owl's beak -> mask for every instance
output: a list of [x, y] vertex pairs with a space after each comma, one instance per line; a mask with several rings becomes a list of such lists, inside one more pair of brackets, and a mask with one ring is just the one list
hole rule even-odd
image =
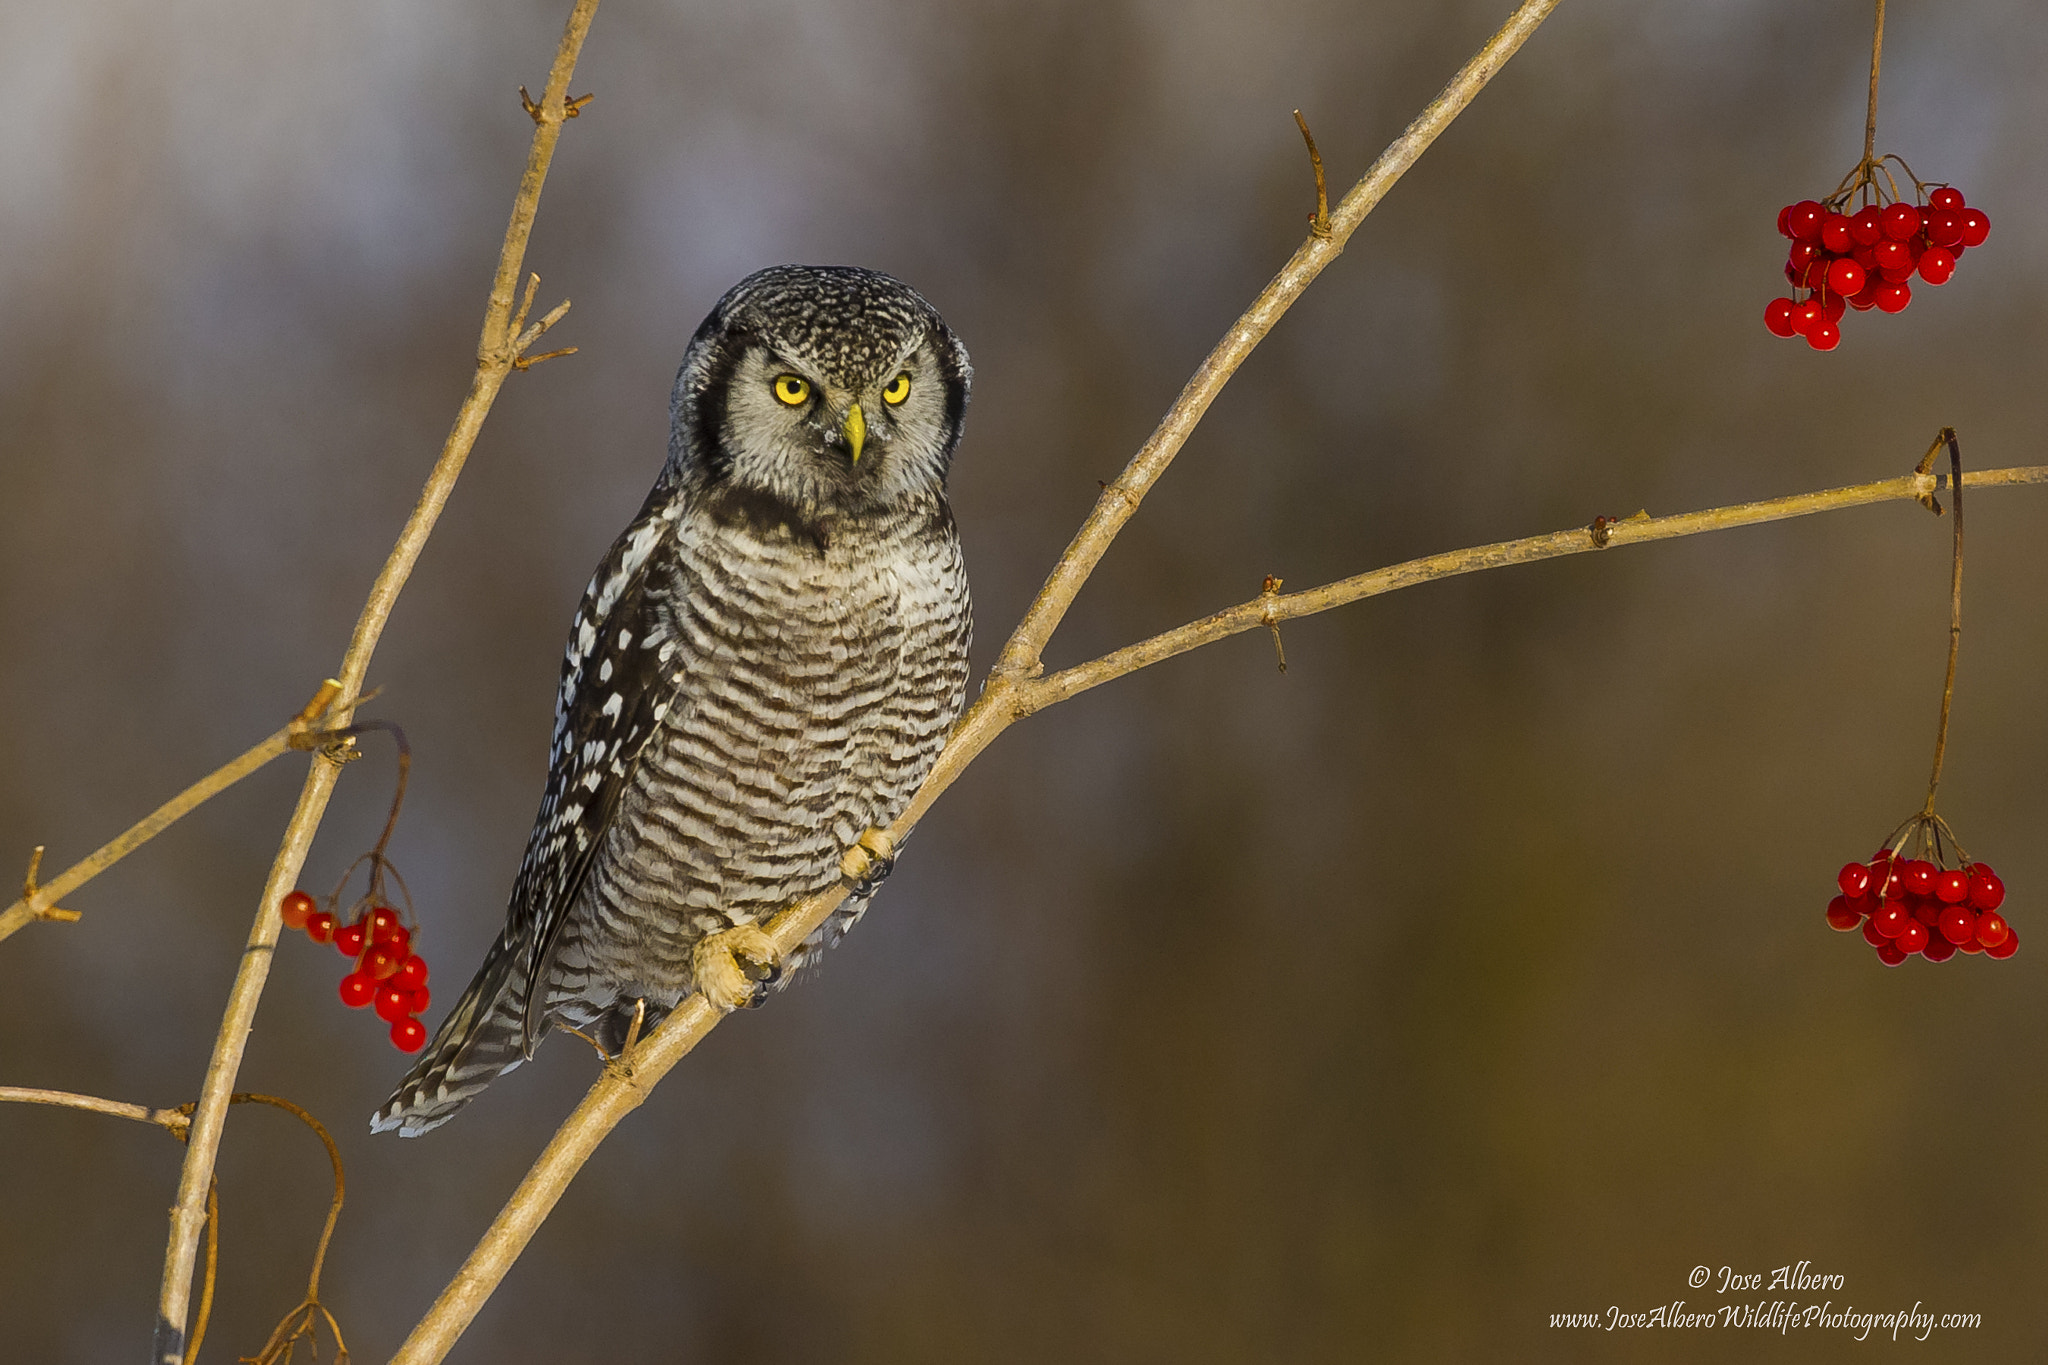
[[857, 464], [863, 449], [866, 431], [864, 416], [860, 406], [857, 402], [850, 407], [843, 426], [843, 434], [849, 448], [851, 462]]

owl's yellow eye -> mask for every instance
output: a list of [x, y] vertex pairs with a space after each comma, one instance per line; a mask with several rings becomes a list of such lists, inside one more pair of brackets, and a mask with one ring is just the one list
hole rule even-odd
[[882, 397], [885, 403], [892, 406], [902, 404], [907, 398], [911, 388], [911, 376], [906, 370], [894, 377], [882, 390]]
[[806, 402], [811, 391], [807, 381], [793, 374], [785, 374], [778, 377], [773, 384], [773, 392], [780, 402], [789, 406], [799, 406]]

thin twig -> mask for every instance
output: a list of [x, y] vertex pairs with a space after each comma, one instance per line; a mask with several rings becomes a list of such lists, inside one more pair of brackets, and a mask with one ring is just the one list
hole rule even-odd
[[1958, 439], [1953, 427], [1944, 427], [1937, 438], [1937, 446], [1946, 443], [1951, 465], [1953, 534], [1950, 638], [1937, 737], [1928, 791], [1922, 815], [1933, 819], [1936, 794], [1941, 777], [1949, 728], [1961, 632], [1963, 555], [1963, 480]]
[[67, 1092], [25, 1087], [0, 1086], [0, 1103], [12, 1102], [65, 1107], [153, 1124], [182, 1137], [189, 1123], [189, 1117], [180, 1109], [162, 1109]]
[[1870, 70], [1866, 124], [1866, 138], [1863, 159], [1864, 167], [1873, 164], [1877, 114], [1877, 110], [1886, 0], [1875, 0], [1875, 18]]
[[76, 912], [56, 910], [55, 903], [140, 847], [193, 809], [291, 750], [294, 737], [307, 731], [339, 693], [339, 684], [330, 679], [287, 726], [184, 790], [135, 825], [48, 883], [35, 883], [43, 850], [39, 845], [32, 855], [23, 896], [0, 914], [0, 941], [36, 919], [77, 919]]
[[[539, 108], [527, 161], [508, 223], [483, 322], [472, 384], [413, 512], [365, 601], [338, 675], [345, 696], [358, 691], [395, 602], [423, 550], [501, 386], [526, 346], [563, 314], [564, 304], [533, 328], [516, 333], [511, 325], [515, 294], [538, 203], [566, 115], [567, 86], [599, 0], [576, 0], [559, 44]], [[324, 755], [313, 761], [266, 883], [198, 1099], [170, 1228], [152, 1359], [166, 1365], [184, 1361], [186, 1322], [205, 1191], [210, 1184], [228, 1104], [280, 930], [278, 900], [295, 882], [336, 783], [340, 765]], [[353, 717], [347, 706], [337, 708], [336, 722], [346, 726]]]
[[1332, 234], [1328, 209], [1326, 182], [1323, 162], [1311, 132], [1300, 109], [1295, 109], [1293, 115], [1306, 144], [1311, 159], [1316, 191], [1316, 211], [1309, 217], [1310, 233], [1317, 238], [1327, 240]]

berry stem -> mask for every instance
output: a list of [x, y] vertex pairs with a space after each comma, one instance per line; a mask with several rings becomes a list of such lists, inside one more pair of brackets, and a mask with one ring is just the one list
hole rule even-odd
[[1952, 427], [1943, 427], [1921, 465], [1928, 466], [1945, 443], [1950, 457], [1953, 522], [1950, 643], [1937, 739], [1923, 817], [1932, 818], [1945, 755], [1961, 631], [1963, 553], [1962, 476], [1958, 438]]
[[1875, 19], [1870, 71], [1866, 125], [1866, 137], [1863, 161], [1867, 168], [1873, 161], [1885, 12], [1885, 0], [1875, 0]]

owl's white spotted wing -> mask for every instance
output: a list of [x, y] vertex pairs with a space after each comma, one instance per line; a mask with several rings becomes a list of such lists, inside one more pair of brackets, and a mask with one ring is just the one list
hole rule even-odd
[[673, 590], [673, 546], [678, 506], [672, 499], [658, 510], [644, 511], [612, 547], [590, 582], [573, 623], [562, 672], [546, 789], [511, 896], [509, 934], [527, 950], [522, 1040], [528, 1054], [536, 1043], [544, 1011], [544, 963], [564, 924], [643, 749], [658, 727], [675, 684], [661, 647], [666, 630], [652, 582]]

